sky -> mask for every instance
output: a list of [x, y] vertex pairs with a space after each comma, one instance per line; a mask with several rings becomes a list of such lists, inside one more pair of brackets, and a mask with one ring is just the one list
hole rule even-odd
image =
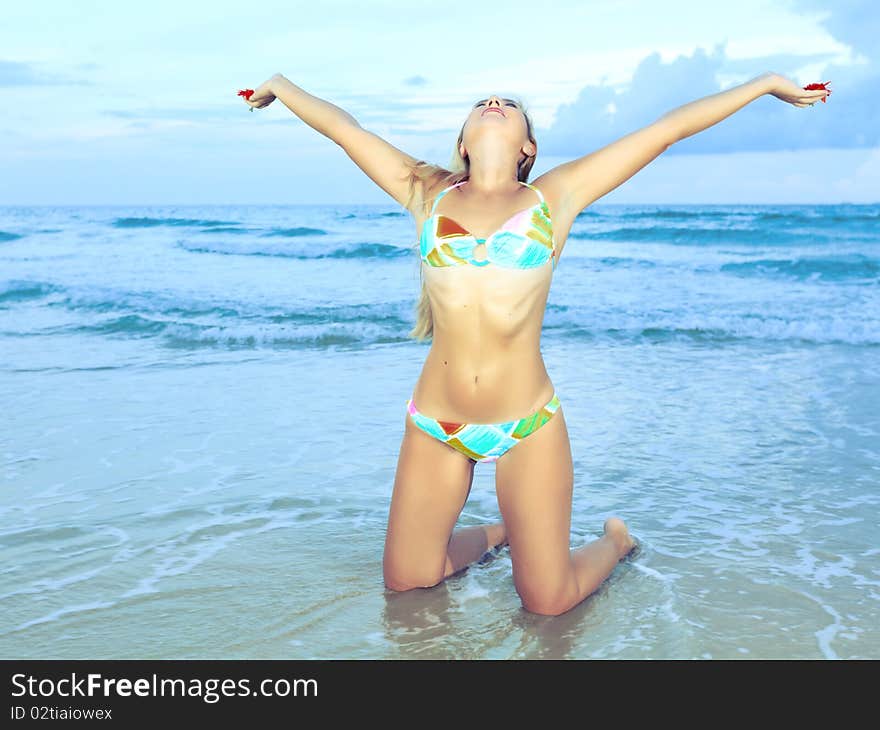
[[6, 96], [0, 117], [0, 205], [398, 204], [356, 166], [341, 147], [304, 123], [279, 101], [250, 114], [237, 89], [256, 88], [277, 71], [305, 90], [345, 109], [362, 125], [415, 157], [447, 166], [458, 131], [473, 102], [492, 93], [522, 97], [535, 123], [539, 153], [531, 179], [556, 165], [587, 154], [689, 102], [745, 82], [768, 70], [802, 84], [832, 80], [829, 101], [801, 109], [765, 94], [723, 121], [676, 144], [598, 203], [880, 203], [880, 6], [868, 0], [739, 0], [736, 4], [685, 0], [548, 0], [423, 3], [399, 0], [357, 0], [214, 2], [152, 0], [139, 2], [33, 0], [5, 5], [0, 30], [0, 92]]

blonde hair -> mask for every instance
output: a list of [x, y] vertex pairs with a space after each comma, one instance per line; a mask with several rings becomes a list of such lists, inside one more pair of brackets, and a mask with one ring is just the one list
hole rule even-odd
[[[421, 185], [421, 190], [425, 193], [434, 186], [447, 187], [469, 178], [470, 158], [462, 158], [460, 151], [465, 125], [463, 124], [454, 146], [448, 169], [418, 159], [411, 167], [410, 180], [410, 193], [406, 206], [408, 210], [415, 194], [416, 184]], [[415, 306], [416, 316], [416, 324], [407, 336], [423, 341], [433, 336], [433, 321], [430, 300], [421, 271], [421, 260], [419, 259], [421, 289], [418, 301]], [[518, 165], [517, 176], [518, 181], [526, 182], [536, 159], [536, 155], [528, 156]], [[526, 106], [520, 98], [513, 97], [523, 113], [526, 121], [528, 140], [537, 145], [534, 133], [534, 126]], [[429, 202], [425, 195], [421, 201], [423, 215], [429, 211]]]

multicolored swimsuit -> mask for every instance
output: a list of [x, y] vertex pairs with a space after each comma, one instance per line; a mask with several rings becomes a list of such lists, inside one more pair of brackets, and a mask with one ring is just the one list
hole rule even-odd
[[[556, 267], [556, 251], [549, 209], [540, 190], [531, 184], [521, 181], [517, 181], [536, 192], [540, 199], [535, 205], [517, 212], [487, 238], [475, 238], [468, 230], [451, 218], [442, 214], [434, 214], [437, 204], [447, 192], [467, 182], [466, 180], [448, 187], [438, 194], [433, 204], [430, 215], [423, 226], [420, 239], [420, 253], [423, 261], [431, 267], [443, 267], [470, 264], [477, 266], [485, 266], [491, 263], [502, 267], [525, 269], [539, 267], [551, 259], [554, 272]], [[474, 252], [480, 244], [486, 247], [486, 259], [474, 259]]]
[[[541, 191], [526, 182], [518, 181], [535, 191], [541, 202], [515, 214], [486, 239], [478, 239], [453, 219], [435, 212], [438, 202], [448, 191], [468, 181], [462, 181], [443, 190], [435, 199], [430, 214], [422, 229], [420, 240], [420, 253], [423, 262], [432, 267], [447, 267], [467, 264], [485, 266], [491, 263], [501, 267], [526, 269], [544, 266], [550, 259], [554, 272], [556, 267], [556, 251], [549, 211]], [[521, 419], [499, 423], [458, 423], [438, 420], [418, 411], [412, 398], [406, 401], [408, 413], [415, 425], [425, 432], [464, 454], [475, 462], [494, 462], [520, 441], [548, 422], [561, 405], [555, 391], [549, 401], [537, 411]], [[480, 244], [485, 244], [487, 259], [474, 259], [474, 252]]]
[[437, 420], [418, 411], [411, 399], [407, 400], [407, 410], [416, 426], [430, 435], [454, 448], [476, 462], [494, 462], [522, 439], [533, 433], [547, 422], [556, 412], [560, 405], [556, 392], [542, 408], [526, 417], [508, 422], [484, 424], [474, 423], [457, 423]]

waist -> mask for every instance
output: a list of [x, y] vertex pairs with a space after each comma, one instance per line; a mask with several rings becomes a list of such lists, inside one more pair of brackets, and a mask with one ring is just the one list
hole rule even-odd
[[555, 391], [540, 354], [532, 361], [520, 358], [480, 365], [450, 362], [450, 357], [437, 353], [428, 357], [412, 393], [412, 398], [418, 409], [436, 418], [459, 422], [484, 423], [496, 423], [520, 418], [539, 409], [551, 399]]

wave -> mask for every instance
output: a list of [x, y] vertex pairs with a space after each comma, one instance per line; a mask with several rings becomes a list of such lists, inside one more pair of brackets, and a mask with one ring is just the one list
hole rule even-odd
[[281, 228], [274, 227], [258, 233], [252, 228], [244, 227], [236, 221], [228, 221], [180, 218], [129, 217], [115, 219], [111, 225], [116, 228], [129, 229], [167, 227], [179, 228], [184, 227], [200, 228], [199, 234], [232, 234], [236, 235], [249, 234], [264, 237], [276, 237], [293, 238], [307, 236], [318, 236], [327, 235], [327, 231], [321, 228], [303, 227]]
[[[413, 342], [407, 334], [413, 325], [413, 299], [369, 304], [347, 304], [293, 308], [255, 303], [207, 303], [182, 301], [167, 293], [102, 290], [66, 291], [52, 284], [19, 282], [3, 294], [33, 299], [55, 293], [45, 306], [71, 312], [65, 324], [29, 328], [24, 334], [31, 337], [69, 335], [82, 337], [148, 339], [163, 347], [178, 349], [305, 349], [333, 347], [361, 348], [377, 344]], [[641, 310], [626, 312], [615, 309], [603, 311], [590, 307], [547, 304], [543, 336], [550, 338], [644, 342], [686, 341], [717, 346], [745, 340], [806, 342], [815, 344], [834, 343], [880, 346], [880, 320], [854, 312], [816, 309], [769, 315], [761, 302], [739, 312], [726, 312], [709, 309], [671, 312], [645, 304]]]
[[7, 242], [23, 238], [24, 236], [20, 234], [17, 234], [4, 231], [0, 231], [0, 243]]
[[217, 234], [221, 233], [238, 235], [247, 234], [253, 234], [252, 230], [248, 228], [225, 226], [222, 227], [206, 228], [196, 232], [202, 234]]
[[741, 211], [722, 211], [701, 209], [695, 210], [656, 208], [651, 208], [643, 210], [622, 209], [610, 207], [605, 209], [595, 210], [589, 208], [578, 214], [577, 218], [588, 217], [615, 219], [632, 219], [636, 220], [647, 219], [673, 220], [682, 219], [686, 220], [701, 219], [727, 219], [733, 216], [743, 216]]
[[749, 340], [817, 344], [843, 344], [863, 346], [880, 346], [880, 322], [827, 314], [805, 315], [799, 319], [753, 313], [733, 314], [715, 314], [711, 312], [695, 312], [671, 315], [662, 312], [614, 313], [602, 317], [601, 321], [584, 323], [588, 315], [582, 312], [580, 307], [564, 312], [550, 312], [550, 306], [545, 321], [544, 337], [580, 340], [613, 340], [656, 343], [680, 341], [717, 346], [722, 346]]
[[172, 320], [146, 314], [128, 314], [109, 318], [99, 323], [74, 325], [53, 329], [51, 333], [102, 336], [124, 336], [134, 338], [158, 338], [162, 346], [174, 349], [226, 349], [230, 350], [264, 348], [305, 349], [345, 346], [361, 347], [369, 344], [403, 342], [412, 325], [389, 312], [363, 311], [356, 314], [345, 311], [360, 309], [353, 307], [335, 307], [323, 312], [299, 312], [276, 316], [253, 316], [224, 323]]
[[800, 258], [794, 259], [762, 259], [750, 261], [726, 263], [721, 266], [720, 271], [741, 276], [775, 276], [799, 280], [821, 280], [837, 281], [854, 279], [863, 280], [880, 280], [880, 261], [861, 254], [850, 254], [845, 256]]
[[408, 212], [383, 212], [381, 213], [351, 213], [339, 216], [339, 219], [344, 220], [352, 219], [369, 220], [388, 218], [401, 218], [410, 216]]
[[846, 224], [864, 222], [876, 224], [880, 223], [880, 211], [873, 213], [844, 214], [838, 213], [795, 211], [791, 212], [769, 211], [754, 212], [755, 220], [772, 221], [780, 220], [789, 223], [806, 223], [811, 225], [820, 224]]
[[191, 253], [205, 253], [223, 255], [248, 256], [265, 256], [306, 260], [329, 258], [334, 259], [394, 259], [415, 255], [412, 248], [380, 243], [364, 243], [344, 244], [329, 248], [314, 248], [301, 250], [271, 249], [262, 248], [256, 243], [235, 244], [231, 243], [218, 243], [211, 245], [193, 245], [180, 240], [176, 246]]
[[[210, 304], [183, 302], [160, 292], [131, 292], [108, 290], [86, 290], [70, 291], [36, 282], [29, 289], [35, 294], [61, 293], [44, 306], [71, 312], [70, 322], [41, 327], [29, 327], [26, 332], [6, 332], [32, 337], [65, 335], [156, 340], [160, 346], [179, 349], [219, 348], [234, 349], [263, 347], [276, 348], [320, 348], [332, 346], [348, 346], [361, 347], [369, 344], [403, 342], [412, 325], [406, 316], [412, 309], [412, 301], [375, 304], [322, 306], [286, 311], [279, 307], [243, 303], [239, 306], [222, 303]], [[13, 291], [24, 292], [26, 287], [20, 286]]]
[[808, 241], [812, 243], [827, 242], [837, 239], [826, 234], [813, 232], [809, 235], [779, 230], [758, 230], [751, 228], [709, 228], [687, 227], [633, 227], [626, 226], [604, 231], [571, 231], [568, 239], [625, 242], [646, 242], [676, 245], [689, 245], [710, 246], [718, 244], [779, 245], [794, 243], [803, 244]]
[[267, 232], [260, 234], [264, 237], [272, 237], [276, 236], [285, 237], [295, 237], [321, 235], [326, 235], [327, 231], [319, 228], [299, 227], [293, 228], [275, 228], [271, 229]]
[[828, 206], [805, 207], [799, 206], [788, 210], [779, 208], [768, 210], [755, 206], [746, 205], [725, 207], [685, 208], [619, 205], [601, 206], [597, 209], [590, 207], [578, 214], [577, 218], [603, 218], [611, 220], [641, 220], [645, 219], [672, 220], [746, 220], [759, 224], [779, 221], [785, 223], [804, 223], [810, 225], [865, 223], [877, 224], [880, 220], [880, 208], [864, 210], [863, 206], [857, 211], [849, 212], [836, 207], [829, 210]]
[[149, 228], [161, 226], [180, 227], [203, 227], [214, 228], [224, 226], [236, 226], [239, 224], [234, 221], [221, 221], [200, 219], [178, 218], [131, 217], [116, 218], [111, 225], [117, 228]]
[[21, 302], [40, 299], [56, 292], [63, 291], [64, 288], [48, 282], [39, 282], [20, 280], [11, 280], [0, 285], [0, 305], [10, 303]]

